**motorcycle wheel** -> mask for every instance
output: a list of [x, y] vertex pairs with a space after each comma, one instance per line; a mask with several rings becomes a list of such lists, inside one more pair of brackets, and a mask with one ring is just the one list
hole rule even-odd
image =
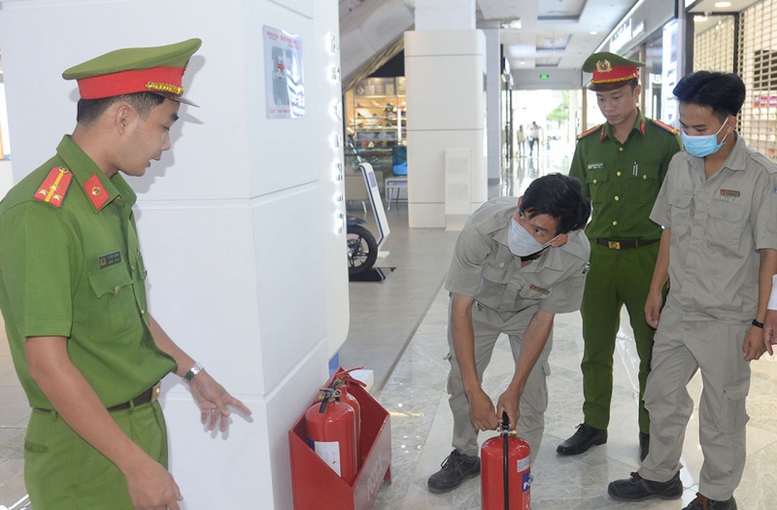
[[347, 227], [347, 248], [349, 276], [357, 276], [371, 269], [376, 261], [378, 249], [376, 240], [372, 234], [364, 227], [357, 225], [352, 225]]

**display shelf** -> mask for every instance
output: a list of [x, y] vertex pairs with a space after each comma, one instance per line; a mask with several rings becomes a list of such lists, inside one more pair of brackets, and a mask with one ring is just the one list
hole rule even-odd
[[404, 76], [396, 78], [368, 78], [357, 83], [353, 89], [345, 93], [345, 121], [346, 139], [351, 145], [351, 150], [346, 152], [346, 162], [349, 167], [356, 168], [361, 160], [372, 164], [375, 171], [392, 175], [396, 148], [406, 147], [407, 113]]

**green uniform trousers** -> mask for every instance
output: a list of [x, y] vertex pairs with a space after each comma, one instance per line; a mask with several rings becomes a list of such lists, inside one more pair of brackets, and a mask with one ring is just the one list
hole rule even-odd
[[749, 419], [746, 410], [746, 399], [750, 384], [750, 362], [743, 359], [742, 346], [751, 324], [728, 324], [713, 320], [699, 321], [683, 321], [683, 312], [668, 304], [663, 309], [654, 347], [652, 371], [648, 379], [645, 402], [651, 417], [651, 440], [649, 453], [638, 472], [647, 480], [668, 481], [681, 467], [680, 463], [687, 424], [694, 410], [694, 405], [686, 386], [697, 371], [701, 372], [703, 387], [699, 404], [699, 441], [704, 458], [699, 477], [699, 492], [713, 500], [728, 500], [740, 483], [746, 459], [746, 425]]
[[620, 323], [620, 313], [622, 305], [626, 305], [634, 335], [638, 354], [640, 358], [639, 379], [639, 430], [645, 434], [649, 433], [649, 416], [644, 406], [643, 397], [650, 367], [654, 330], [646, 323], [644, 309], [659, 248], [658, 242], [645, 246], [623, 250], [614, 250], [591, 241], [590, 267], [581, 308], [583, 323], [584, 353], [581, 367], [583, 376], [584, 402], [583, 408], [585, 424], [600, 429], [608, 429], [613, 382], [613, 359], [616, 337]]
[[[116, 466], [73, 431], [58, 414], [34, 409], [31, 414], [25, 439], [25, 482], [34, 510], [135, 510], [129, 496], [125, 478]], [[161, 407], [157, 401], [124, 410], [114, 411], [111, 415], [123, 431], [150, 456], [166, 467], [168, 455], [166, 427]]]
[[[524, 334], [538, 306], [532, 306], [505, 319], [495, 312], [476, 303], [472, 306], [472, 317], [475, 336], [475, 357], [478, 379], [482, 384], [484, 371], [490, 362], [497, 338], [503, 333], [508, 336], [514, 361], [517, 363]], [[544, 416], [548, 403], [547, 376], [551, 373], [548, 360], [552, 347], [552, 331], [544, 348], [529, 376], [519, 404], [520, 415], [516, 428], [517, 434], [529, 444], [531, 451], [530, 463], [536, 458], [541, 444], [545, 423]], [[460, 368], [456, 357], [449, 314], [448, 338], [450, 349], [450, 358], [451, 369], [448, 380], [449, 403], [453, 414], [454, 422], [453, 447], [468, 456], [479, 456], [477, 440], [479, 430], [471, 423], [469, 403], [465, 392]], [[505, 377], [504, 390], [512, 378], [512, 374]], [[499, 394], [491, 397], [495, 405]]]

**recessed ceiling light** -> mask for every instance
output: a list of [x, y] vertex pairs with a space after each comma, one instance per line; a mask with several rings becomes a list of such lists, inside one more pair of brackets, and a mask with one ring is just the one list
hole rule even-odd
[[714, 7], [719, 8], [727, 8], [732, 6], [731, 2], [726, 1], [722, 1], [720, 2], [716, 2], [714, 5]]
[[589, 34], [592, 35], [596, 35], [599, 33], [596, 31], [590, 31]]

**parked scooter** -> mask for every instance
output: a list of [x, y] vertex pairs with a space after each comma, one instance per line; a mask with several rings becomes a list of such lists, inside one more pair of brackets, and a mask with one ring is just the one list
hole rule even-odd
[[372, 268], [376, 261], [378, 253], [378, 247], [374, 236], [367, 228], [361, 225], [367, 224], [365, 220], [354, 216], [347, 216], [347, 252], [349, 276], [358, 276], [368, 271]]

